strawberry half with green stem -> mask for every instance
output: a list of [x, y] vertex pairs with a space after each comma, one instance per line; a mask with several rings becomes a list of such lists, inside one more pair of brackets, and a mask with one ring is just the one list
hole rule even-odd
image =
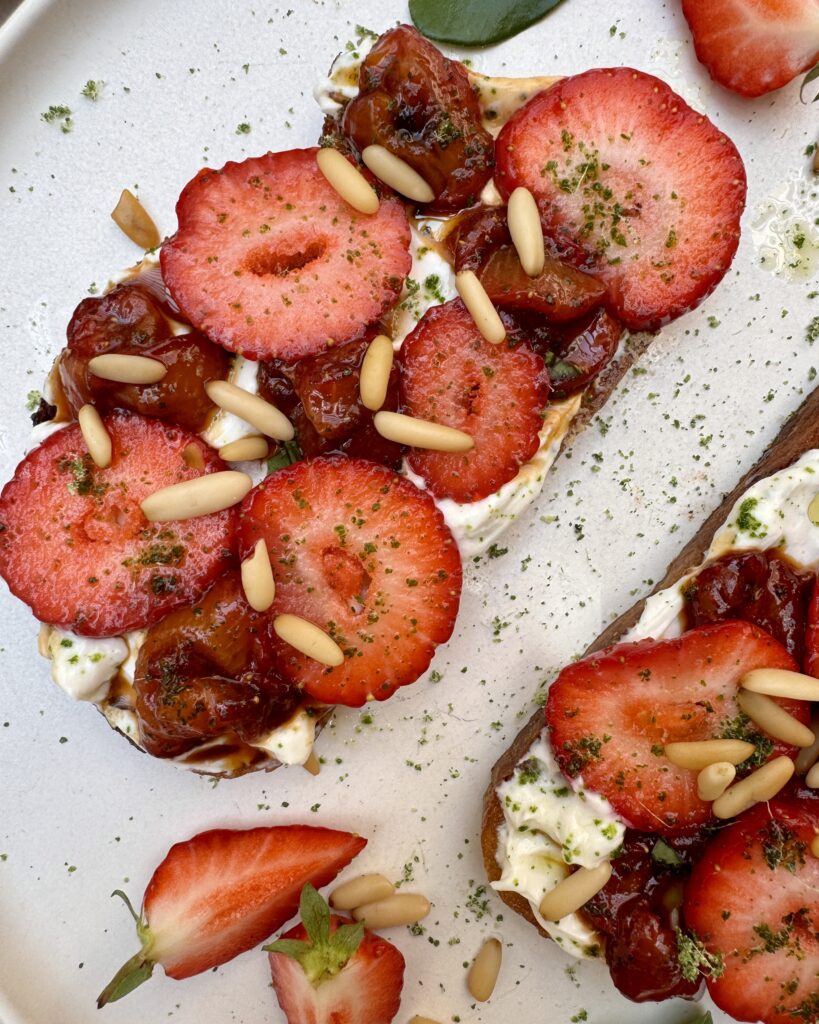
[[717, 969], [706, 979], [710, 994], [718, 1006], [739, 1021], [762, 1021], [766, 1024], [808, 1024], [819, 1019], [819, 858], [811, 852], [810, 845], [819, 831], [819, 800], [788, 796], [757, 807], [715, 835], [697, 861], [685, 890], [684, 918]]
[[819, 62], [819, 0], [686, 0], [682, 0], [683, 12], [691, 30], [698, 59], [705, 65], [712, 78], [730, 90], [746, 96], [759, 96], [781, 87]]
[[269, 954], [273, 988], [289, 1024], [389, 1024], [398, 1012], [403, 981], [404, 959], [399, 950], [388, 941], [366, 930], [363, 923], [354, 923], [348, 918], [330, 914], [328, 905], [312, 885], [305, 885], [300, 902], [301, 923], [278, 940], [264, 947]]
[[156, 964], [161, 964], [167, 976], [180, 980], [221, 965], [257, 945], [294, 915], [303, 886], [309, 882], [321, 886], [330, 882], [367, 844], [363, 837], [326, 828], [294, 825], [237, 830], [221, 829], [206, 831], [173, 846], [152, 876], [145, 893], [141, 913], [137, 916], [123, 893], [119, 892], [134, 916], [142, 948], [118, 972], [98, 998], [98, 1008], [123, 997], [150, 977]]
[[594, 69], [562, 80], [532, 98], [506, 123], [496, 142], [498, 188], [505, 200], [517, 186], [525, 186], [535, 195], [546, 237], [569, 250], [580, 247], [584, 255], [581, 268], [598, 276], [607, 287], [610, 309], [630, 328], [653, 330], [698, 305], [715, 287], [729, 268], [739, 242], [739, 221], [745, 203], [746, 177], [741, 157], [733, 143], [704, 116], [691, 108], [661, 80], [631, 68]]
[[[585, 787], [606, 797], [616, 812], [634, 829], [663, 833], [709, 821], [712, 806], [698, 797], [697, 772], [674, 765], [663, 753], [666, 743], [721, 738], [753, 738], [742, 731], [748, 724], [735, 701], [741, 679], [749, 670], [766, 667], [797, 670], [796, 664], [783, 647], [762, 630], [746, 622], [734, 621], [691, 629], [680, 638], [619, 644], [565, 667], [550, 688], [545, 711], [557, 763], [568, 778], [582, 777]], [[759, 763], [775, 754], [795, 754], [795, 749], [760, 736]], [[805, 723], [809, 718], [809, 702], [781, 700], [781, 705]]]

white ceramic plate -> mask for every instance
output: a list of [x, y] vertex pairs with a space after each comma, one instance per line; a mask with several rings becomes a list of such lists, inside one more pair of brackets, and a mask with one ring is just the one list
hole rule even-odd
[[[806, 343], [806, 326], [819, 309], [805, 272], [776, 274], [761, 266], [750, 228], [768, 197], [789, 197], [804, 209], [808, 239], [800, 253], [816, 267], [817, 198], [796, 196], [817, 112], [799, 104], [797, 85], [756, 102], [743, 101], [714, 86], [696, 60], [676, 1], [634, 0], [603, 16], [597, 0], [567, 0], [549, 19], [502, 46], [471, 55], [477, 69], [506, 75], [573, 73], [595, 65], [628, 64], [663, 76], [737, 141], [749, 168], [750, 189], [743, 241], [733, 271], [703, 307], [665, 330], [594, 426], [560, 459], [532, 513], [508, 531], [502, 557], [468, 566], [459, 628], [433, 663], [441, 681], [425, 679], [374, 709], [341, 712], [317, 748], [328, 763], [317, 780], [296, 768], [217, 785], [140, 754], [112, 732], [91, 708], [74, 704], [55, 688], [36, 650], [36, 624], [26, 608], [3, 592], [0, 667], [0, 1013], [6, 1024], [73, 1024], [93, 1018], [95, 996], [137, 945], [128, 913], [108, 895], [121, 886], [138, 902], [150, 873], [172, 843], [210, 826], [308, 822], [358, 830], [371, 840], [351, 871], [380, 870], [428, 894], [436, 906], [418, 937], [402, 929], [392, 936], [408, 959], [401, 1020], [417, 1012], [444, 1021], [535, 1024], [586, 1019], [599, 1024], [678, 1023], [693, 1015], [685, 1004], [633, 1006], [613, 992], [604, 965], [571, 961], [491, 896], [474, 898], [483, 876], [478, 843], [480, 801], [490, 767], [530, 711], [535, 688], [649, 586], [740, 472], [755, 459], [808, 389], [819, 357]], [[123, 186], [136, 189], [164, 233], [174, 232], [177, 193], [202, 164], [314, 143], [322, 123], [311, 89], [360, 22], [380, 32], [408, 15], [401, 1], [259, 3], [254, 0], [27, 0], [0, 33], [0, 169], [3, 263], [0, 321], [4, 357], [0, 477], [10, 477], [28, 436], [26, 393], [40, 387], [76, 303], [137, 255], [107, 216]], [[180, 984], [162, 975], [102, 1014], [112, 1022], [249, 1023], [281, 1020], [261, 952], [251, 952], [218, 970]], [[492, 931], [506, 943], [503, 972], [491, 1004], [472, 1008], [464, 983], [464, 965]], [[43, 122], [41, 112], [61, 103], [73, 109], [73, 132]], [[96, 104], [80, 95], [88, 78], [105, 82]]]

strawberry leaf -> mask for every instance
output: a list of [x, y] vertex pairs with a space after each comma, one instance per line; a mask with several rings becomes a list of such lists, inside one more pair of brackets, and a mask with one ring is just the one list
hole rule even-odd
[[560, 0], [471, 0], [470, 4], [459, 0], [409, 0], [410, 14], [415, 25], [426, 37], [439, 41], [474, 46], [490, 44], [513, 36], [527, 28], [557, 6]]
[[[804, 97], [804, 90], [809, 84], [819, 78], [819, 63], [804, 77], [800, 90], [800, 100], [804, 103], [808, 102]], [[819, 100], [819, 92], [813, 97], [812, 103]]]
[[331, 919], [328, 905], [309, 882], [302, 890], [300, 901], [300, 916], [310, 941], [283, 938], [263, 946], [265, 951], [290, 957], [299, 963], [312, 984], [317, 987], [325, 980], [338, 974], [355, 954], [364, 936], [364, 923], [352, 923], [341, 925], [331, 934]]
[[123, 965], [111, 981], [97, 998], [97, 1007], [101, 1008], [109, 1003], [117, 1001], [125, 996], [151, 977], [155, 962], [145, 957], [145, 951], [141, 950]]

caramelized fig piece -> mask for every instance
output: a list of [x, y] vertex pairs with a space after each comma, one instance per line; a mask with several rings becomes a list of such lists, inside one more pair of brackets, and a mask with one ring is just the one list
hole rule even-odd
[[480, 106], [465, 71], [459, 63], [446, 58], [411, 26], [401, 25], [382, 35], [362, 63], [359, 81], [359, 95], [346, 106], [342, 127], [360, 152], [373, 143], [380, 145], [409, 164], [430, 186], [436, 198], [424, 209], [428, 213], [447, 214], [475, 204], [491, 175], [494, 164], [494, 141], [482, 126]]
[[551, 323], [536, 315], [518, 314], [518, 319], [531, 340], [532, 347], [541, 353], [549, 370], [555, 397], [565, 397], [586, 388], [614, 357], [623, 333], [622, 324], [601, 307], [579, 320], [565, 323]]
[[299, 703], [299, 691], [282, 681], [276, 673], [268, 619], [252, 610], [245, 600], [237, 572], [221, 577], [196, 606], [176, 611], [149, 629], [138, 657], [134, 681], [140, 744], [153, 756], [166, 758], [179, 756], [204, 741], [233, 731], [244, 742], [251, 742], [287, 719]]
[[[208, 380], [226, 377], [231, 363], [229, 355], [197, 331], [174, 337], [158, 298], [139, 284], [123, 283], [104, 296], [85, 298], [75, 310], [67, 330], [68, 345], [60, 357], [59, 376], [67, 399], [74, 414], [83, 404], [92, 403], [102, 415], [120, 407], [196, 431], [202, 429], [213, 406], [204, 391], [204, 385]], [[146, 356], [164, 363], [168, 372], [159, 383], [147, 385], [126, 385], [102, 379], [89, 372], [88, 363], [95, 356], [111, 353]]]

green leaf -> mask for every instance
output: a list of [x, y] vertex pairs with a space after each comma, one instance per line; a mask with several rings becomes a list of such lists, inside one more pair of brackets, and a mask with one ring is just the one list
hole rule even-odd
[[[817, 79], [819, 79], [819, 63], [804, 77], [800, 90], [800, 100], [804, 103], [809, 102], [804, 99], [804, 91], [806, 86]], [[816, 93], [812, 102], [819, 100], [819, 92]]]
[[331, 936], [330, 931], [331, 918], [328, 905], [309, 882], [302, 890], [300, 901], [300, 916], [311, 941], [280, 939], [262, 947], [265, 951], [283, 954], [297, 960], [311, 983], [317, 987], [326, 979], [339, 973], [356, 952], [364, 936], [364, 924], [360, 923], [340, 925]]
[[497, 42], [517, 34], [530, 26], [558, 5], [561, 0], [409, 0], [409, 10], [415, 26], [427, 37], [434, 40], [471, 46], [481, 46]]
[[315, 946], [325, 945], [329, 942], [330, 934], [330, 913], [328, 905], [311, 884], [307, 883], [303, 888], [300, 899], [299, 910], [301, 918], [311, 943]]
[[97, 1000], [97, 1007], [101, 1008], [107, 1004], [118, 1000], [125, 996], [151, 977], [155, 962], [146, 958], [145, 951], [142, 950], [124, 964], [99, 996]]
[[288, 441], [286, 442], [279, 442], [279, 447], [275, 454], [269, 458], [267, 462], [268, 470], [268, 475], [278, 470], [286, 467], [302, 459], [303, 455], [297, 441]]
[[682, 863], [682, 859], [664, 840], [660, 839], [655, 842], [651, 854], [654, 860], [659, 863], [671, 866], [678, 866]]
[[685, 1023], [687, 1024], [713, 1024], [713, 1019], [710, 1011], [708, 1011]]

